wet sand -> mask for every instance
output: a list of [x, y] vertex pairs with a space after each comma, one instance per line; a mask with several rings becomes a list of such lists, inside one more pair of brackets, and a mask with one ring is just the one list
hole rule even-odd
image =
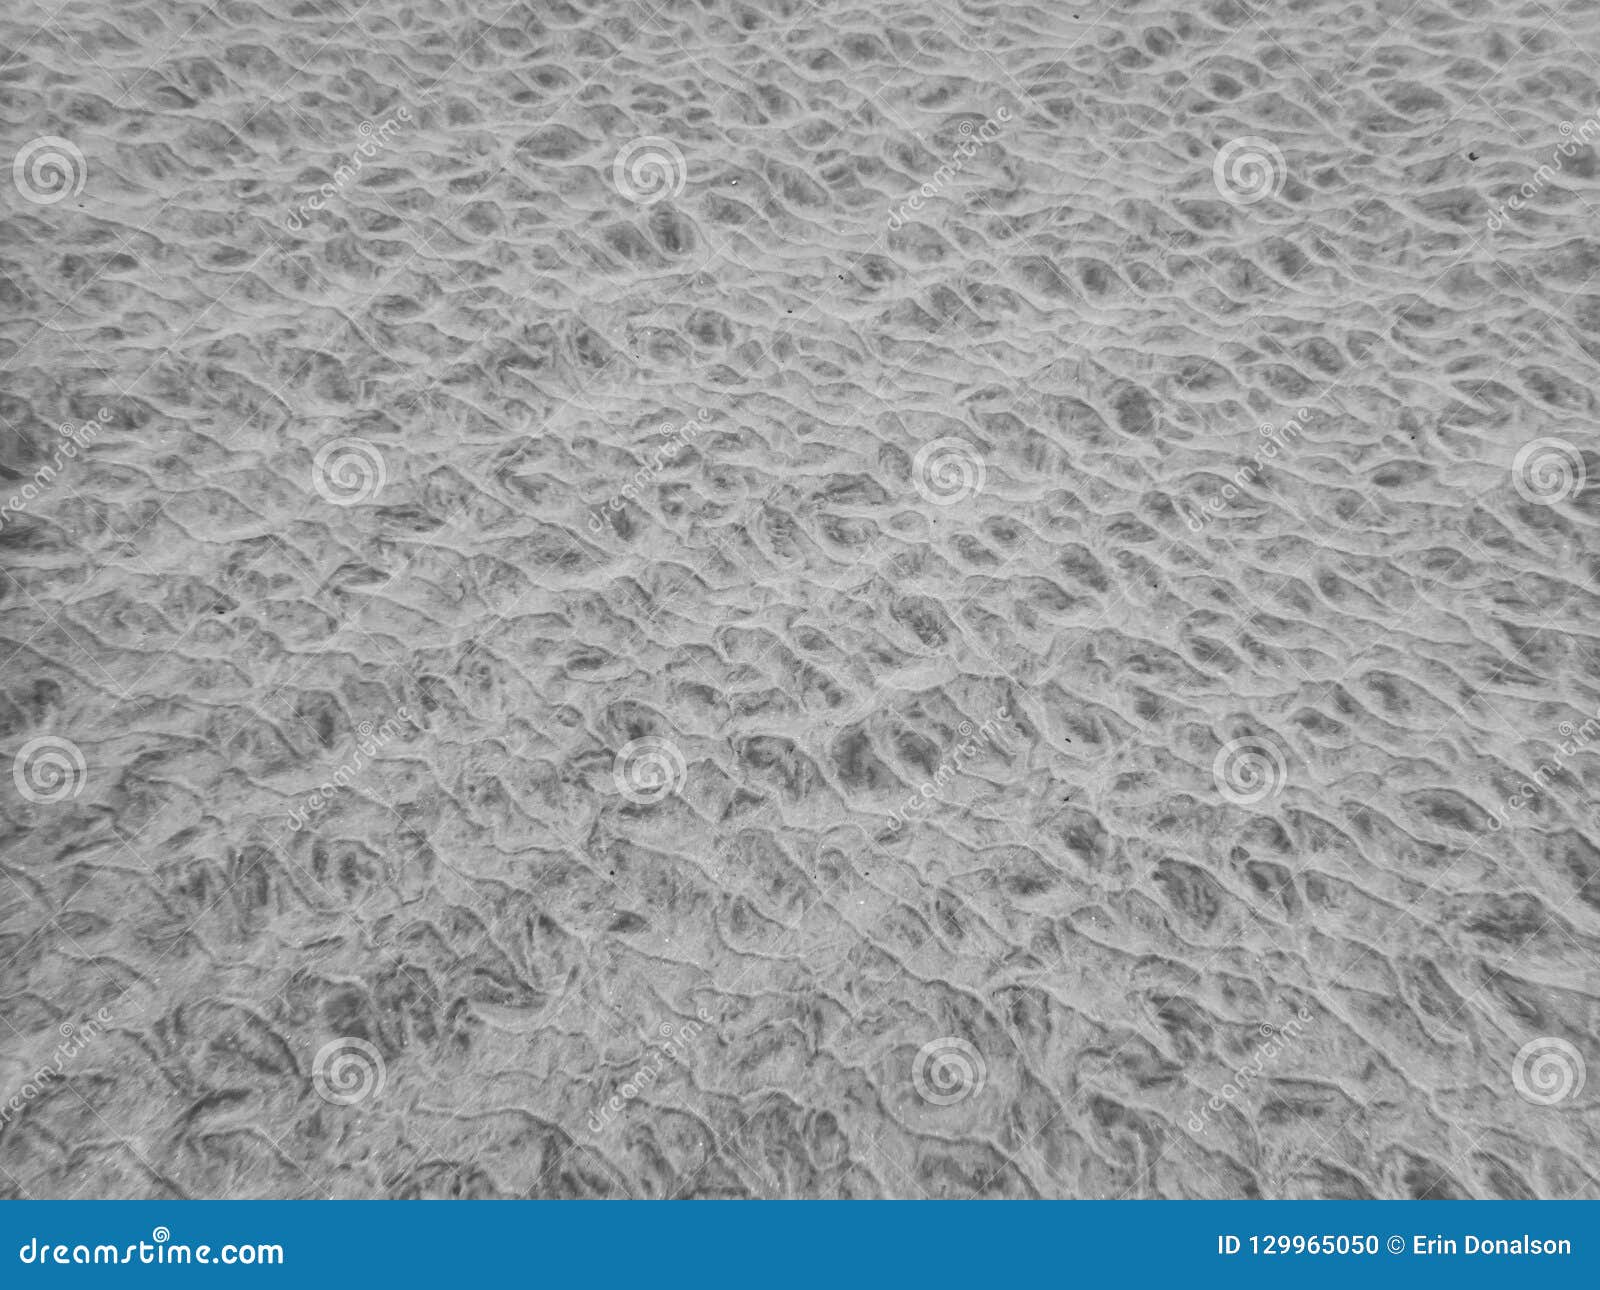
[[14, 772], [0, 799], [0, 1195], [49, 1197], [1598, 1197], [1600, 1037], [1600, 672], [1594, 383], [1600, 349], [1599, 12], [1574, 3], [1203, 5], [593, 3], [24, 3], [0, 17], [0, 120], [13, 169], [0, 240], [0, 748]]

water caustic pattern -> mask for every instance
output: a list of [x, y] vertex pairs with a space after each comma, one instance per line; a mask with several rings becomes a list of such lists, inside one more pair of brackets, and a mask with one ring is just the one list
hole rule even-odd
[[4, 755], [0, 1189], [13, 1196], [1598, 1196], [1600, 1030], [1600, 714], [1593, 388], [1600, 349], [1600, 14], [1582, 3], [1043, 4], [627, 2], [19, 3], [0, 26], [0, 117], [13, 170], [2, 230]]

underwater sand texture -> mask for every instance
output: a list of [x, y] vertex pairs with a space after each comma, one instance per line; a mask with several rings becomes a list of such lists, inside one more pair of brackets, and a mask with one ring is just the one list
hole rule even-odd
[[1600, 337], [1600, 9], [1584, 3], [778, 3], [18, 0], [0, 18], [0, 124], [12, 168], [0, 240], [1, 648], [0, 1193], [20, 1197], [1599, 1197], [1600, 783], [1600, 459], [1592, 452]]

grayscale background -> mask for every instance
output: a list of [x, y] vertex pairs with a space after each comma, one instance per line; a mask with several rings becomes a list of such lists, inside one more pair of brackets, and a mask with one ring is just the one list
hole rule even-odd
[[0, 1195], [20, 1197], [1600, 1197], [1600, 991], [1600, 455], [1600, 8], [1577, 0], [1251, 3], [352, 0], [11, 0], [0, 29], [0, 660]]

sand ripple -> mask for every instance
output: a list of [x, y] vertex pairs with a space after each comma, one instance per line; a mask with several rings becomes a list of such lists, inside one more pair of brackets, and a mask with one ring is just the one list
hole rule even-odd
[[1557, 1036], [1600, 1063], [1600, 763], [1580, 746], [1600, 703], [1595, 541], [1600, 491], [1563, 489], [1561, 469], [1590, 473], [1600, 309], [1593, 87], [1600, 13], [1573, 3], [1210, 5], [716, 3], [67, 3], [25, 2], [0, 22], [0, 114], [9, 150], [60, 137], [82, 152], [83, 191], [44, 203], [8, 189], [0, 267], [5, 485], [21, 489], [72, 433], [85, 446], [0, 527], [5, 753], [49, 735], [57, 786], [4, 794], [4, 1090], [60, 1064], [0, 1127], [0, 1192], [52, 1196], [1597, 1196], [1597, 1079], [1553, 1106], [1517, 1094], [1512, 1065], [1526, 1042]]

